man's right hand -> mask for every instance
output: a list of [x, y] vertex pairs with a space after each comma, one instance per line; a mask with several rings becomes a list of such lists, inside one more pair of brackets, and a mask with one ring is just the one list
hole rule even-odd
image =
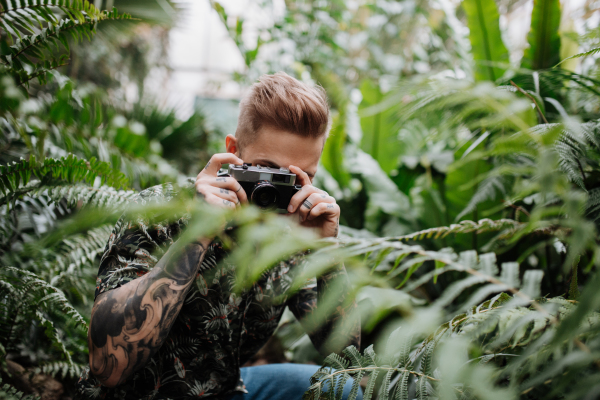
[[233, 177], [218, 177], [218, 172], [223, 164], [236, 164], [240, 165], [244, 162], [232, 153], [219, 153], [213, 155], [203, 170], [198, 175], [195, 182], [196, 195], [201, 196], [205, 199], [207, 203], [222, 207], [227, 207], [234, 208], [248, 202], [247, 196], [244, 190], [238, 182]]

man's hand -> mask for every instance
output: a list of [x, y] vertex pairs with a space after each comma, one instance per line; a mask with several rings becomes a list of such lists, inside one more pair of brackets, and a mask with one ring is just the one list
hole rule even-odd
[[196, 194], [203, 197], [207, 203], [222, 207], [234, 208], [238, 206], [242, 203], [247, 203], [248, 201], [246, 193], [239, 183], [233, 177], [218, 177], [217, 174], [223, 164], [243, 164], [243, 161], [232, 153], [219, 153], [213, 155], [203, 170], [198, 175], [195, 182]]
[[324, 191], [312, 186], [310, 179], [306, 173], [298, 167], [291, 165], [289, 168], [291, 172], [297, 175], [297, 184], [302, 185], [302, 189], [291, 198], [288, 210], [289, 213], [298, 215], [301, 226], [318, 229], [321, 237], [338, 237], [340, 209], [334, 198], [330, 196]]

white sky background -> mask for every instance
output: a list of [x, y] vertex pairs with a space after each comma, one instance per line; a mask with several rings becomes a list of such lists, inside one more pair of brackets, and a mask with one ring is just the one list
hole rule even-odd
[[[185, 9], [178, 24], [170, 33], [170, 50], [169, 61], [172, 71], [166, 85], [166, 93], [162, 93], [167, 99], [168, 104], [176, 108], [180, 118], [186, 118], [192, 115], [195, 97], [224, 98], [239, 98], [244, 90], [230, 78], [233, 72], [243, 72], [245, 68], [244, 61], [234, 42], [229, 36], [216, 11], [212, 9], [209, 0], [180, 0]], [[266, 11], [257, 6], [254, 0], [219, 0], [230, 16], [242, 15], [245, 20], [244, 29], [244, 39], [251, 47], [256, 41], [256, 27], [272, 23], [274, 19], [283, 15], [285, 9], [284, 0], [274, 0], [274, 9]], [[524, 2], [509, 15], [501, 15], [500, 24], [505, 42], [511, 53], [511, 61], [515, 62], [520, 59], [527, 44], [527, 35], [530, 23], [533, 0]], [[578, 12], [586, 0], [561, 0], [563, 13], [563, 26], [568, 25], [576, 31], [583, 31], [583, 26], [577, 23]], [[439, 0], [454, 3], [460, 2], [453, 0]]]

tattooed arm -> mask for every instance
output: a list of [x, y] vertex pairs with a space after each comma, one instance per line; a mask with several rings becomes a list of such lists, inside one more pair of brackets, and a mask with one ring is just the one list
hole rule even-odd
[[348, 297], [351, 287], [344, 265], [341, 264], [317, 279], [316, 285], [308, 286], [300, 290], [288, 303], [289, 308], [301, 323], [317, 350], [325, 357], [333, 352], [340, 354], [345, 347], [353, 345], [360, 349], [361, 328], [359, 316], [356, 312], [356, 302]]
[[192, 243], [177, 251], [173, 245], [149, 273], [122, 286], [103, 293], [98, 296], [93, 307], [88, 338], [90, 370], [104, 386], [113, 387], [125, 381], [137, 370], [143, 367], [164, 342], [199, 269], [210, 239], [203, 239], [199, 242]]

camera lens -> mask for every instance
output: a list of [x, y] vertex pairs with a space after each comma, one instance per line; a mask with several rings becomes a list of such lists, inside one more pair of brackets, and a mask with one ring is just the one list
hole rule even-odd
[[259, 207], [264, 209], [268, 209], [275, 208], [277, 203], [278, 196], [278, 192], [276, 188], [268, 182], [264, 181], [256, 184], [251, 194], [251, 201]]

